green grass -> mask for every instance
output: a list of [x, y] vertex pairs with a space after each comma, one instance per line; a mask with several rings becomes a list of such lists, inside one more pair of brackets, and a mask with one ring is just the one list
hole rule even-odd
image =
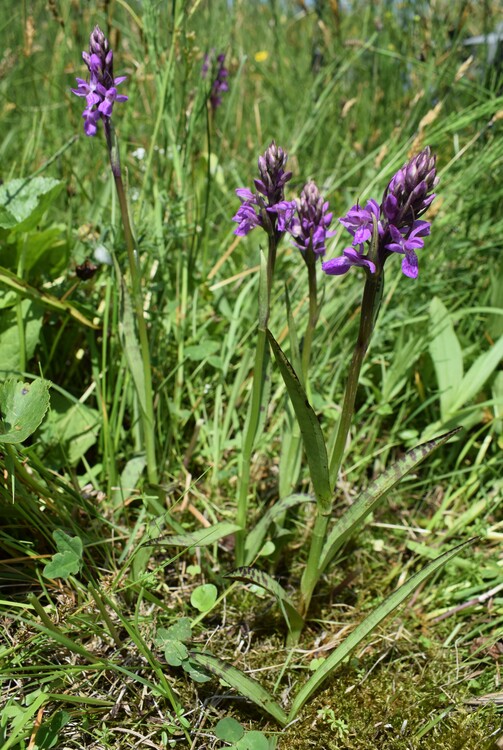
[[[81, 8], [66, 0], [30, 6], [5, 0], [0, 52], [0, 150], [3, 180], [53, 178], [62, 184], [28, 230], [16, 233], [0, 227], [0, 375], [27, 382], [41, 375], [51, 382], [50, 409], [36, 432], [23, 443], [1, 446], [0, 605], [2, 609], [0, 743], [5, 748], [225, 747], [213, 732], [220, 718], [233, 715], [247, 731], [259, 730], [280, 748], [496, 750], [501, 733], [500, 645], [503, 623], [502, 520], [503, 379], [500, 362], [485, 365], [478, 380], [471, 369], [503, 334], [503, 103], [501, 75], [480, 50], [469, 66], [463, 38], [494, 28], [500, 18], [497, 4], [326, 4], [318, 9], [287, 2], [95, 3]], [[285, 648], [285, 626], [274, 601], [224, 577], [234, 566], [233, 537], [188, 550], [156, 545], [156, 540], [235, 520], [242, 436], [251, 390], [257, 311], [259, 247], [265, 240], [255, 232], [238, 242], [231, 219], [239, 205], [233, 189], [252, 185], [257, 160], [273, 138], [287, 151], [293, 176], [286, 193], [292, 198], [311, 177], [319, 184], [337, 218], [358, 200], [379, 199], [390, 177], [409, 156], [429, 144], [438, 155], [440, 181], [429, 218], [434, 218], [415, 283], [403, 277], [397, 261], [388, 260], [383, 306], [362, 373], [348, 449], [338, 484], [337, 516], [383, 470], [412, 446], [459, 423], [465, 429], [399, 485], [330, 566], [316, 591], [306, 628], [297, 649]], [[121, 276], [129, 283], [126, 248], [102, 130], [94, 140], [82, 134], [81, 102], [69, 92], [76, 75], [85, 76], [81, 53], [96, 22], [108, 33], [113, 47], [115, 75], [128, 75], [122, 87], [130, 99], [113, 110], [140, 258], [151, 361], [158, 485], [147, 482], [144, 436], [135, 381], [135, 357], [119, 292]], [[209, 649], [249, 673], [287, 704], [318, 658], [328, 655], [382, 599], [437, 554], [476, 535], [479, 541], [422, 586], [392, 620], [385, 621], [315, 695], [292, 726], [283, 730], [216, 679], [198, 684], [182, 668], [168, 665], [155, 633], [187, 616], [193, 625], [191, 647]], [[326, 435], [336, 426], [357, 327], [363, 277], [355, 270], [343, 278], [318, 278], [325, 298], [314, 340], [310, 378], [311, 401]], [[252, 455], [249, 530], [282, 493], [310, 490], [305, 460], [298, 475], [290, 468], [287, 445], [291, 422], [285, 386], [273, 368], [267, 420]], [[306, 502], [276, 521], [259, 565], [294, 597], [304, 568], [313, 508]], [[306, 277], [297, 250], [284, 241], [277, 259], [270, 328], [288, 355], [290, 348], [285, 302], [286, 284], [298, 332], [304, 332], [308, 305]], [[226, 51], [230, 90], [212, 118], [206, 105], [207, 85], [199, 76], [204, 53], [213, 48]], [[82, 541], [83, 551], [68, 577], [48, 578], [43, 569], [57, 551], [55, 530]], [[119, 270], [104, 264], [90, 281], [78, 281], [74, 269], [102, 245], [115, 254]], [[436, 356], [435, 299], [448, 314], [451, 359]], [[191, 593], [204, 582], [216, 585], [220, 599], [205, 613], [191, 605]], [[461, 364], [466, 377], [452, 412], [441, 388]], [[344, 241], [339, 230], [327, 254], [340, 254]], [[72, 305], [73, 315], [56, 308], [48, 295]]]

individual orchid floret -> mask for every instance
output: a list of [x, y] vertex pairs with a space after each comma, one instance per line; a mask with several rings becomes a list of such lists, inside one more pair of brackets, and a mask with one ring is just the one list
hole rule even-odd
[[323, 199], [315, 183], [311, 181], [304, 186], [297, 204], [297, 216], [293, 217], [287, 229], [294, 239], [295, 244], [303, 255], [311, 248], [315, 256], [324, 256], [326, 251], [326, 239], [333, 236], [335, 232], [329, 230], [333, 215], [328, 209], [330, 204]]
[[284, 170], [288, 155], [273, 141], [263, 155], [258, 158], [258, 166], [260, 178], [254, 181], [257, 192], [253, 192], [247, 188], [240, 188], [235, 191], [242, 203], [232, 220], [238, 222], [238, 227], [234, 231], [235, 235], [244, 236], [257, 226], [262, 226], [269, 232], [276, 232], [283, 233], [291, 222], [295, 208], [295, 202], [284, 201], [284, 186], [293, 174]]
[[374, 230], [374, 218], [379, 222], [380, 214], [380, 208], [378, 204], [374, 199], [369, 200], [364, 208], [358, 205], [353, 206], [344, 217], [340, 218], [339, 221], [349, 232], [354, 238], [354, 245], [359, 245], [370, 240]]
[[89, 70], [90, 78], [88, 82], [81, 78], [77, 78], [78, 87], [71, 92], [86, 99], [86, 106], [83, 113], [85, 134], [89, 136], [96, 135], [98, 122], [101, 118], [105, 123], [111, 118], [114, 103], [127, 101], [128, 97], [117, 93], [117, 86], [125, 80], [125, 76], [114, 78], [113, 73], [113, 53], [106, 38], [100, 28], [96, 26], [90, 36], [89, 53], [84, 51], [82, 56]]
[[343, 255], [329, 260], [322, 263], [322, 270], [329, 275], [342, 275], [349, 271], [351, 267], [355, 266], [364, 268], [371, 274], [375, 273], [376, 269], [375, 263], [365, 256], [363, 250], [363, 245], [361, 245], [359, 250], [353, 246], [343, 249]]
[[418, 259], [415, 251], [423, 247], [424, 243], [422, 237], [430, 235], [431, 227], [430, 222], [419, 220], [413, 223], [412, 228], [406, 230], [405, 234], [392, 225], [389, 228], [392, 241], [384, 246], [387, 250], [400, 253], [406, 255], [402, 261], [402, 270], [404, 274], [410, 278], [416, 278], [418, 275]]

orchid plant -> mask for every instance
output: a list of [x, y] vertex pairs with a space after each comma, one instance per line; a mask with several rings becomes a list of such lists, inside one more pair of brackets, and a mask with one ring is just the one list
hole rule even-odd
[[[361, 369], [377, 319], [383, 292], [385, 262], [395, 254], [402, 255], [402, 273], [411, 280], [418, 276], [418, 254], [431, 230], [430, 223], [420, 218], [435, 199], [436, 158], [428, 147], [405, 163], [388, 183], [380, 204], [374, 199], [368, 200], [365, 206], [355, 205], [339, 220], [352, 237], [352, 243], [337, 257], [326, 260], [326, 240], [335, 233], [331, 230], [332, 214], [314, 181], [307, 183], [298, 200], [285, 200], [284, 188], [292, 174], [285, 170], [287, 154], [273, 142], [258, 162], [260, 177], [255, 180], [255, 191], [240, 187], [236, 192], [242, 203], [233, 219], [238, 225], [234, 232], [242, 237], [258, 227], [267, 233], [269, 255], [261, 256], [257, 342], [253, 387], [248, 417], [245, 424], [238, 501], [237, 568], [228, 578], [258, 585], [276, 597], [287, 623], [289, 644], [296, 644], [304, 626], [315, 587], [341, 547], [394, 486], [433, 451], [448, 440], [456, 430], [446, 433], [411, 450], [379, 476], [335, 522], [331, 521], [338, 498], [337, 483], [355, 407], [355, 399]], [[322, 271], [327, 275], [343, 275], [355, 266], [363, 269], [365, 277], [360, 313], [359, 331], [350, 365], [340, 417], [333, 436], [326, 440], [306, 390], [311, 347], [319, 310], [317, 298], [316, 262], [320, 256]], [[314, 496], [294, 494], [280, 500], [265, 512], [254, 529], [247, 529], [250, 482], [249, 465], [253, 447], [259, 433], [261, 417], [267, 410], [268, 352], [273, 355], [290, 397], [302, 438]], [[384, 600], [314, 672], [297, 694], [288, 713], [261, 685], [208, 652], [191, 652], [194, 663], [218, 675], [269, 713], [282, 725], [292, 721], [313, 693], [351, 651], [420, 584], [466, 546], [459, 545], [432, 561]], [[285, 234], [290, 235], [307, 266], [309, 293], [309, 316], [301, 355], [289, 360], [268, 327], [274, 269], [279, 243]], [[253, 566], [270, 525], [290, 508], [314, 498], [314, 519], [307, 558], [297, 599], [293, 601], [273, 577]]]

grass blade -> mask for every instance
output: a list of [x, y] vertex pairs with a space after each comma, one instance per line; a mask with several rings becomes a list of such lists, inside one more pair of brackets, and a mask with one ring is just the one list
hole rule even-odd
[[208, 546], [218, 541], [224, 537], [228, 536], [240, 530], [238, 525], [228, 522], [219, 522], [208, 528], [204, 528], [196, 531], [183, 534], [173, 535], [148, 541], [143, 546], [155, 547], [160, 546], [180, 546], [189, 548], [193, 547]]
[[459, 545], [438, 557], [413, 576], [389, 596], [361, 623], [355, 629], [313, 674], [313, 675], [301, 689], [294, 700], [288, 718], [290, 722], [295, 718], [306, 702], [323, 682], [363, 639], [367, 636], [390, 614], [426, 579], [442, 567], [462, 550], [473, 543], [476, 537]]

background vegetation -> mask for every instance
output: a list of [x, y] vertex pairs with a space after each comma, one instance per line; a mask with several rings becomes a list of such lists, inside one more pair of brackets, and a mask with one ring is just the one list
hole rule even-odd
[[[0, 215], [0, 365], [3, 377], [27, 382], [40, 375], [51, 382], [50, 407], [38, 431], [23, 443], [3, 445], [0, 492], [1, 601], [3, 625], [0, 737], [4, 748], [224, 747], [216, 722], [232, 715], [242, 723], [251, 747], [317, 748], [500, 748], [502, 697], [499, 672], [503, 615], [502, 520], [503, 378], [500, 353], [503, 330], [503, 108], [501, 54], [492, 59], [487, 45], [466, 46], [467, 38], [494, 30], [503, 17], [498, 3], [454, 2], [196, 2], [4, 2], [0, 52], [1, 206], [7, 206], [9, 181], [51, 178], [56, 182], [28, 221], [9, 229]], [[253, 184], [257, 158], [273, 139], [287, 151], [294, 175], [286, 191], [291, 198], [313, 177], [338, 217], [359, 199], [379, 198], [393, 172], [428, 143], [437, 154], [440, 180], [431, 236], [420, 256], [420, 277], [413, 283], [389, 260], [383, 309], [361, 379], [350, 449], [339, 484], [341, 507], [407, 447], [460, 423], [465, 429], [396, 490], [324, 578], [299, 649], [284, 648], [284, 627], [271, 600], [223, 578], [232, 568], [232, 536], [198, 551], [145, 545], [145, 541], [234, 519], [241, 436], [249, 397], [257, 310], [258, 237], [235, 238], [231, 219], [239, 204], [233, 189]], [[476, 534], [478, 542], [417, 593], [398, 617], [382, 626], [280, 737], [277, 727], [215, 680], [203, 684], [166, 662], [162, 633], [183, 616], [191, 619], [193, 637], [284, 695], [386, 594], [430, 556]], [[81, 103], [70, 92], [75, 76], [85, 76], [81, 55], [97, 22], [109, 37], [129, 101], [114, 110], [140, 255], [151, 351], [159, 485], [146, 483], [144, 447], [118, 289], [128, 263], [102, 130], [94, 140], [82, 134]], [[336, 422], [354, 337], [363, 277], [354, 271], [345, 278], [321, 278], [324, 303], [313, 349], [312, 401], [326, 428]], [[267, 425], [253, 458], [251, 528], [291, 478], [281, 458], [290, 419], [284, 387], [274, 370]], [[299, 510], [276, 525], [261, 564], [288, 588], [298, 581], [304, 561], [298, 551], [309, 529], [309, 511]], [[301, 330], [307, 311], [307, 284], [298, 251], [285, 242], [278, 258], [271, 328], [286, 348], [285, 287]], [[200, 76], [205, 52], [225, 50], [230, 89], [215, 113], [208, 105], [210, 81]], [[215, 584], [220, 599], [200, 602], [201, 584]], [[89, 281], [75, 275], [87, 258], [99, 268]], [[330, 257], [341, 252], [340, 231], [329, 247]], [[294, 487], [309, 490], [303, 470]], [[67, 555], [65, 576], [55, 555]], [[102, 261], [114, 253], [119, 268]]]

